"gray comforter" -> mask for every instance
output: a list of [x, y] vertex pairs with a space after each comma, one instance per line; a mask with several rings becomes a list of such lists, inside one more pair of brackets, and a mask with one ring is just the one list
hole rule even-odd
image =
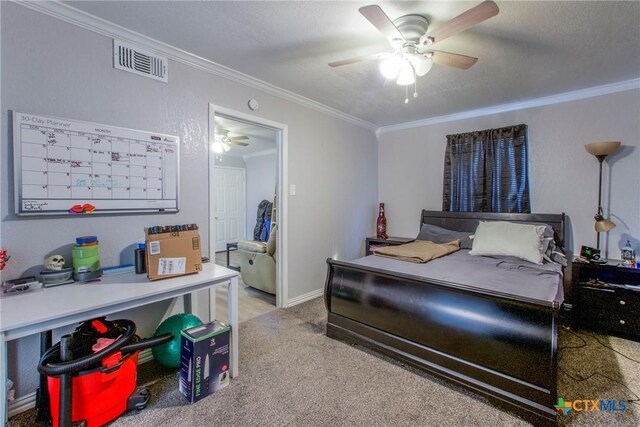
[[562, 269], [560, 265], [552, 262], [546, 262], [542, 265], [538, 265], [515, 258], [505, 257], [471, 256], [468, 250], [461, 250], [444, 257], [422, 264], [411, 263], [399, 260], [372, 255], [355, 260], [350, 263], [375, 268], [391, 272], [397, 272], [418, 277], [438, 280], [453, 284], [485, 290], [498, 293], [555, 305], [561, 304], [564, 298], [562, 274]]

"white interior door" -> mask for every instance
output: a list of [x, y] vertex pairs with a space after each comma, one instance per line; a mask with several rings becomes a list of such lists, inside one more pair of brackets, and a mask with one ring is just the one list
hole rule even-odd
[[226, 243], [236, 242], [240, 240], [245, 240], [246, 219], [245, 212], [246, 203], [245, 200], [245, 170], [240, 168], [222, 167], [216, 166], [214, 171], [215, 204], [216, 234], [215, 251], [218, 252], [226, 250]]

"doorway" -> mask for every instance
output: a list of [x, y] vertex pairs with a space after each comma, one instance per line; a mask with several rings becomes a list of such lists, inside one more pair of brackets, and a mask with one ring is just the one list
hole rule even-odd
[[[276, 243], [274, 256], [275, 266], [275, 297], [271, 288], [264, 294], [259, 284], [243, 283], [241, 270], [240, 284], [244, 285], [239, 293], [239, 315], [241, 321], [261, 314], [261, 310], [267, 310], [286, 306], [287, 296], [286, 272], [287, 268], [287, 208], [286, 197], [281, 196], [286, 185], [287, 126], [255, 116], [209, 104], [209, 143], [211, 147], [209, 165], [210, 211], [210, 259], [226, 267], [228, 256], [230, 266], [238, 268], [242, 262], [247, 262], [245, 251], [237, 249], [237, 242], [247, 241], [268, 240], [268, 233], [259, 238], [254, 233], [257, 228], [258, 207], [263, 200], [272, 203], [268, 217], [277, 212], [277, 224], [273, 228], [267, 227], [266, 231], [272, 231]], [[226, 291], [222, 291], [223, 295], [210, 295], [209, 303], [212, 310], [219, 309], [220, 318], [224, 318]], [[245, 272], [248, 280], [256, 271], [252, 262]], [[261, 302], [268, 301], [271, 296], [271, 308], [266, 307]]]

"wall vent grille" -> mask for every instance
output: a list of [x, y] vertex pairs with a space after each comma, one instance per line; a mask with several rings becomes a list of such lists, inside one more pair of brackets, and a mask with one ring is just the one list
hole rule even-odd
[[132, 45], [114, 39], [114, 68], [122, 70], [164, 82], [168, 82], [168, 68], [167, 70], [168, 59]]

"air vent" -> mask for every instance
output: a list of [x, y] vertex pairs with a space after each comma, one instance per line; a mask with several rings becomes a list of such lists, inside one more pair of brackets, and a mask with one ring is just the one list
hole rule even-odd
[[164, 82], [168, 82], [167, 67], [168, 61], [166, 57], [162, 57], [129, 44], [114, 39], [114, 68], [130, 72]]

